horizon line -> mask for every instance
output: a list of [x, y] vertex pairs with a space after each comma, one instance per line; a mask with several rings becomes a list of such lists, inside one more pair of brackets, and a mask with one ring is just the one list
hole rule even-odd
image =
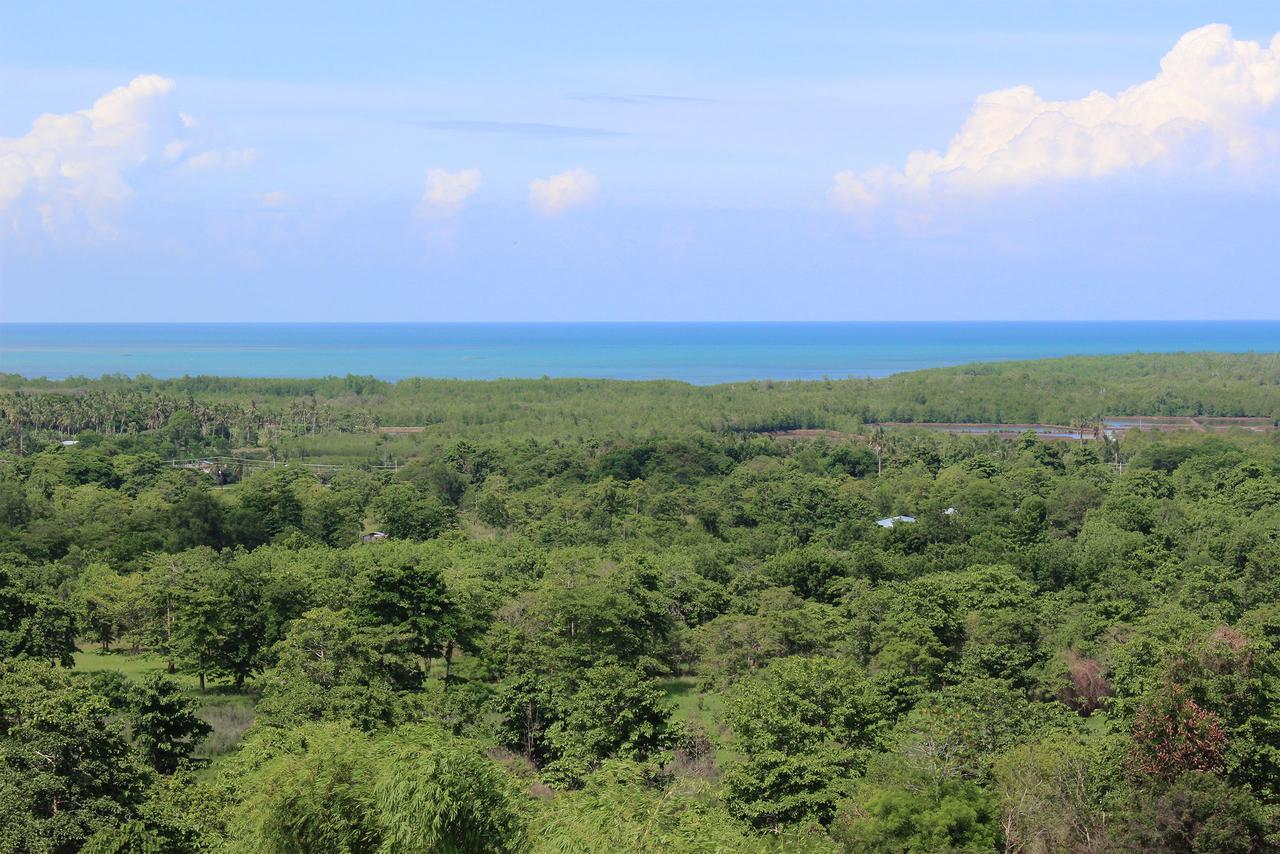
[[784, 325], [889, 324], [1105, 324], [1132, 323], [1172, 324], [1185, 323], [1252, 323], [1263, 324], [1280, 322], [1280, 317], [1270, 318], [1188, 318], [1178, 319], [1156, 318], [1052, 319], [1031, 318], [1027, 319], [854, 319], [820, 320], [762, 319], [734, 320], [425, 320], [172, 320], [105, 321], [87, 320], [68, 321], [56, 320], [0, 320], [0, 326], [153, 326], [168, 325], [201, 326], [249, 326], [328, 325], [337, 326], [374, 325], [397, 326], [428, 325], [599, 325], [631, 326], [650, 325]]

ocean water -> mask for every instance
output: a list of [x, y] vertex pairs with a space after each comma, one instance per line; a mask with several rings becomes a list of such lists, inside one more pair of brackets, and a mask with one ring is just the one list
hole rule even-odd
[[1280, 321], [1216, 321], [1212, 322], [1054, 322], [600, 323], [0, 324], [0, 372], [51, 378], [120, 374], [297, 377], [356, 374], [395, 380], [413, 376], [476, 379], [550, 376], [631, 379], [677, 379], [700, 385], [761, 378], [778, 380], [883, 376], [902, 371], [983, 361], [1134, 352], [1217, 351], [1280, 351]]

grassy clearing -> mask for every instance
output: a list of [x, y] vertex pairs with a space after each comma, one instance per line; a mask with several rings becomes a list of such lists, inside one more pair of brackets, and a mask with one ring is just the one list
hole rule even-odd
[[[103, 672], [117, 672], [134, 681], [156, 672], [166, 672], [167, 660], [149, 651], [136, 654], [115, 651], [104, 653], [95, 648], [82, 648], [74, 654], [76, 669], [84, 673]], [[198, 689], [198, 679], [196, 675], [179, 669], [168, 675], [175, 681], [194, 696], [203, 697], [221, 695], [246, 696], [235, 690], [232, 680], [218, 681], [208, 678], [206, 693], [201, 695]]]
[[715, 758], [717, 766], [723, 766], [739, 756], [732, 746], [732, 733], [723, 728], [719, 721], [722, 700], [719, 694], [701, 690], [698, 679], [692, 675], [661, 680], [661, 687], [676, 706], [673, 716], [674, 721], [700, 724], [716, 744]]
[[[205, 693], [199, 693], [196, 675], [179, 671], [168, 675], [184, 689], [187, 695], [198, 701], [197, 714], [212, 726], [213, 730], [195, 750], [196, 757], [211, 760], [230, 752], [239, 742], [256, 717], [254, 696], [236, 691], [231, 684], [210, 684]], [[150, 674], [166, 671], [167, 663], [163, 657], [146, 652], [135, 655], [124, 652], [103, 653], [96, 649], [79, 649], [75, 655], [75, 668], [84, 673], [107, 672], [119, 673], [131, 681], [139, 681]]]
[[197, 757], [212, 760], [229, 752], [237, 745], [256, 718], [256, 714], [252, 698], [246, 695], [230, 695], [213, 700], [201, 706], [196, 714], [212, 726], [212, 731], [201, 743], [194, 752]]
[[[88, 673], [99, 672], [118, 672], [132, 681], [138, 681], [152, 673], [165, 672], [167, 665], [165, 658], [146, 652], [135, 655], [124, 652], [114, 652], [104, 653], [96, 649], [80, 649], [75, 654], [75, 666], [77, 670]], [[179, 671], [169, 675], [184, 688], [195, 691], [198, 684], [194, 675]]]
[[301, 462], [321, 464], [340, 464], [383, 463], [394, 459], [403, 463], [408, 459], [420, 456], [424, 448], [422, 434], [389, 434], [357, 433], [352, 434], [334, 433], [325, 433], [317, 435], [285, 438], [279, 444], [280, 451], [291, 459]]

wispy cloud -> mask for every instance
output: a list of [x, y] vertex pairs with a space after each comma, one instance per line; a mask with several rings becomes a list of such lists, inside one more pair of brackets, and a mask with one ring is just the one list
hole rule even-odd
[[426, 120], [414, 122], [417, 126], [430, 130], [457, 133], [503, 135], [550, 138], [587, 137], [619, 137], [629, 135], [624, 132], [606, 129], [562, 125], [546, 123], [472, 120]]
[[1280, 34], [1266, 48], [1256, 42], [1233, 40], [1229, 26], [1211, 25], [1186, 33], [1163, 58], [1157, 76], [1113, 95], [1096, 91], [1079, 100], [1045, 101], [1029, 85], [983, 94], [945, 152], [920, 150], [909, 154], [901, 171], [884, 166], [863, 173], [839, 172], [830, 196], [834, 206], [863, 216], [882, 205], [918, 207], [936, 199], [1071, 181], [1094, 180], [1155, 168], [1164, 176], [1214, 173], [1226, 169], [1255, 170], [1280, 150]]
[[588, 103], [600, 103], [630, 105], [638, 105], [660, 103], [714, 103], [715, 99], [691, 96], [652, 94], [592, 93], [574, 93], [565, 96], [570, 100]]
[[236, 149], [214, 150], [199, 153], [188, 158], [183, 165], [183, 170], [187, 172], [197, 172], [201, 171], [239, 168], [252, 163], [258, 158], [258, 152], [252, 148], [240, 148]]

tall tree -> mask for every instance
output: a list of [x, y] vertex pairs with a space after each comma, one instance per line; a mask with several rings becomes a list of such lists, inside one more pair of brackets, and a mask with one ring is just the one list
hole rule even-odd
[[263, 694], [257, 710], [263, 719], [275, 725], [294, 726], [310, 721], [349, 721], [366, 730], [389, 724], [394, 717], [395, 699], [391, 684], [382, 671], [377, 648], [369, 630], [360, 627], [349, 612], [319, 608], [307, 612], [292, 622], [286, 635], [272, 650], [277, 665], [263, 677]]
[[887, 704], [857, 666], [836, 658], [790, 658], [777, 660], [757, 675], [739, 682], [725, 698], [724, 721], [733, 731], [734, 743], [742, 758], [725, 770], [727, 800], [734, 811], [758, 827], [773, 827], [807, 818], [826, 823], [833, 815], [837, 802], [848, 794], [855, 775], [860, 772], [886, 725]]
[[386, 486], [373, 503], [373, 511], [389, 535], [397, 538], [421, 540], [432, 539], [455, 523], [455, 511], [432, 494], [412, 483], [398, 482]]
[[426, 664], [441, 654], [448, 617], [454, 606], [439, 569], [412, 563], [374, 566], [360, 580], [354, 608], [361, 624], [373, 630], [387, 672], [398, 686], [408, 688], [419, 687], [426, 676]]
[[196, 714], [196, 704], [184, 695], [175, 681], [160, 673], [154, 673], [146, 677], [130, 693], [130, 710], [133, 735], [139, 747], [154, 770], [162, 774], [172, 774], [192, 753], [202, 738], [211, 732], [211, 726]]
[[83, 682], [38, 662], [0, 663], [0, 851], [74, 852], [99, 828], [113, 826], [133, 817], [143, 794], [146, 774], [131, 748], [121, 724], [112, 719], [110, 706]]

